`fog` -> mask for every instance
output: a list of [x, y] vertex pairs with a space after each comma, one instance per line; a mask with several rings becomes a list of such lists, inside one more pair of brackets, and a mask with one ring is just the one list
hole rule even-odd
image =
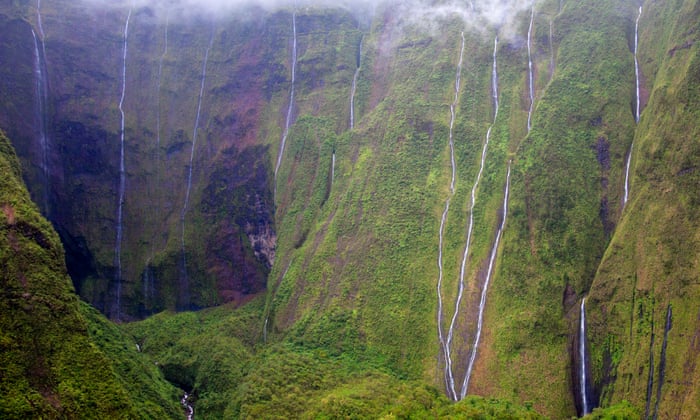
[[444, 0], [440, 1], [416, 0], [203, 0], [79, 0], [91, 6], [103, 8], [125, 8], [130, 6], [137, 9], [149, 7], [159, 18], [167, 14], [170, 18], [177, 17], [183, 18], [201, 16], [210, 16], [222, 18], [247, 16], [251, 11], [260, 10], [271, 12], [282, 9], [329, 8], [342, 8], [348, 10], [364, 21], [387, 9], [399, 20], [412, 24], [434, 26], [444, 19], [462, 18], [466, 25], [481, 29], [489, 27], [509, 28], [518, 14], [530, 8], [534, 0]]

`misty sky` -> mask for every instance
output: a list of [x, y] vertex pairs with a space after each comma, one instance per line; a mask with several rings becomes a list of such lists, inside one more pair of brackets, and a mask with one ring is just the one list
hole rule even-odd
[[314, 7], [341, 7], [365, 16], [389, 6], [396, 13], [401, 13], [404, 20], [417, 22], [436, 21], [442, 18], [460, 17], [468, 24], [478, 24], [481, 28], [485, 24], [489, 26], [507, 27], [519, 13], [530, 8], [534, 0], [447, 0], [441, 1], [417, 0], [223, 0], [80, 0], [98, 7], [127, 7], [131, 5], [136, 8], [149, 7], [157, 12], [169, 10], [171, 15], [196, 15], [207, 14], [221, 17], [229, 14], [233, 15], [242, 8], [251, 7], [258, 7], [268, 10]]

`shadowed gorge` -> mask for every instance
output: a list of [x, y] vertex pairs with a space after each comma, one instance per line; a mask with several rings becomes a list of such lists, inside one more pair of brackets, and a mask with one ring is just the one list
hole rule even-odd
[[[0, 355], [6, 359], [1, 411], [11, 417], [80, 415], [164, 418], [185, 417], [182, 400], [193, 407], [195, 418], [427, 418], [483, 416], [525, 418], [568, 418], [576, 415], [690, 419], [700, 416], [700, 315], [700, 114], [700, 7], [697, 0], [473, 1], [252, 1], [246, 2], [35, 0], [0, 4], [0, 122], [2, 159], [7, 160], [0, 207], [5, 218], [3, 262], [9, 267], [3, 306], [39, 345], [32, 355], [21, 349], [21, 333], [1, 332]], [[61, 357], [63, 335], [89, 348], [87, 366], [108, 363], [112, 371], [101, 381], [87, 367], [78, 382], [86, 396], [62, 384], [63, 367], [80, 349]], [[45, 295], [46, 312], [22, 294]]]

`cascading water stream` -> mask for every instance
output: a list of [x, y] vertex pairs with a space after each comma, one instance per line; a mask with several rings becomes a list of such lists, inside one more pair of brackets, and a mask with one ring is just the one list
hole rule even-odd
[[41, 167], [43, 178], [44, 188], [42, 200], [44, 214], [49, 214], [49, 191], [50, 187], [49, 182], [50, 177], [49, 164], [49, 149], [48, 124], [47, 106], [48, 100], [48, 90], [47, 77], [43, 57], [39, 49], [39, 43], [35, 32], [32, 28], [32, 33], [34, 44], [34, 66], [36, 105], [35, 111], [37, 122], [39, 143], [41, 150]]
[[296, 7], [292, 15], [293, 42], [292, 53], [291, 83], [289, 104], [286, 116], [285, 126], [281, 142], [274, 174], [275, 176], [275, 194], [276, 196], [277, 182], [277, 176], [281, 163], [292, 119], [295, 94], [296, 76], [297, 52], [297, 38], [296, 15]]
[[205, 86], [207, 69], [209, 54], [213, 43], [214, 31], [212, 27], [210, 39], [204, 55], [201, 75], [201, 79], [196, 116], [193, 132], [193, 137], [189, 161], [188, 178], [185, 199], [181, 214], [181, 241], [182, 251], [183, 273], [186, 279], [188, 278], [187, 271], [187, 262], [185, 248], [185, 236], [186, 216], [188, 209], [192, 183], [194, 156], [196, 147], [199, 127], [204, 90]]
[[335, 151], [333, 151], [332, 156], [331, 176], [331, 183], [334, 181], [335, 173], [336, 158], [336, 154]]
[[550, 82], [552, 78], [554, 73], [555, 65], [554, 51], [553, 40], [553, 22], [554, 21], [550, 20], [549, 25], [549, 40], [550, 54], [549, 77]]
[[588, 394], [589, 384], [589, 380], [587, 376], [586, 353], [587, 352], [586, 345], [586, 325], [585, 298], [583, 298], [581, 303], [580, 310], [579, 341], [579, 356], [580, 360], [579, 373], [579, 381], [582, 416], [591, 413], [590, 398]]
[[128, 45], [128, 32], [132, 9], [130, 6], [127, 16], [124, 28], [123, 35], [122, 86], [119, 104], [119, 109], [121, 118], [120, 127], [120, 156], [119, 179], [117, 222], [116, 243], [115, 247], [116, 275], [115, 279], [117, 288], [116, 295], [116, 320], [120, 319], [122, 279], [122, 269], [121, 254], [123, 234], [123, 211], [126, 185], [125, 166], [125, 113], [123, 107], [126, 91], [126, 72]]
[[531, 121], [534, 105], [535, 96], [534, 93], [534, 83], [533, 66], [531, 49], [532, 39], [532, 32], [534, 20], [534, 5], [532, 5], [531, 10], [531, 14], [527, 38], [528, 62], [529, 86], [529, 94], [530, 104], [528, 114], [527, 127], [528, 133], [531, 129]]
[[[634, 53], [635, 75], [635, 90], [636, 94], [635, 117], [635, 122], [639, 124], [640, 116], [640, 108], [641, 104], [640, 97], [640, 73], [638, 59], [638, 41], [639, 23], [642, 13], [642, 6], [640, 6], [638, 10], [638, 15], [635, 24]], [[634, 144], [632, 143], [629, 150], [626, 163], [624, 189], [623, 204], [623, 209], [625, 206], [629, 198], [629, 177], [633, 148]]]
[[512, 160], [508, 165], [503, 205], [503, 214], [490, 255], [486, 279], [483, 286], [479, 305], [477, 329], [473, 345], [461, 391], [461, 400], [465, 397], [467, 393], [470, 380], [476, 358], [483, 326], [483, 321], [488, 289], [492, 277], [499, 245], [506, 224], [509, 196]]
[[[448, 336], [448, 348], [451, 344], [452, 338], [464, 289], [464, 280], [466, 272], [466, 268], [472, 236], [474, 223], [473, 215], [476, 201], [476, 193], [482, 177], [485, 166], [487, 153], [491, 137], [492, 130], [497, 118], [499, 109], [498, 90], [497, 55], [498, 43], [498, 37], [496, 37], [494, 43], [492, 71], [492, 95], [494, 110], [493, 122], [487, 131], [486, 138], [482, 150], [479, 170], [471, 191], [471, 197], [469, 215], [469, 222], [467, 232], [467, 238], [464, 251], [461, 262], [458, 294], [456, 302], [455, 311], [452, 319]], [[461, 399], [466, 394], [466, 390], [463, 384]]]
[[357, 67], [354, 74], [352, 83], [350, 101], [350, 129], [354, 129], [355, 115], [354, 111], [355, 105], [355, 98], [357, 82], [358, 77], [360, 72], [361, 64], [361, 59], [363, 39], [360, 40], [358, 55], [357, 58]]
[[438, 329], [439, 339], [445, 360], [445, 366], [444, 371], [446, 387], [452, 399], [456, 400], [456, 395], [452, 370], [452, 363], [449, 345], [445, 340], [442, 328], [443, 308], [442, 296], [443, 264], [443, 253], [444, 231], [451, 200], [455, 192], [455, 188], [456, 166], [454, 148], [454, 139], [453, 132], [456, 115], [456, 107], [459, 99], [465, 42], [464, 34], [462, 31], [461, 36], [461, 46], [455, 81], [454, 94], [454, 98], [450, 108], [450, 112], [451, 116], [449, 128], [449, 135], [451, 174], [450, 193], [445, 203], [445, 208], [442, 215], [439, 233], [439, 247], [438, 260], [439, 276], [437, 286], [438, 310]]
[[189, 400], [191, 396], [187, 393], [185, 393], [181, 400], [181, 404], [185, 409], [187, 413], [187, 420], [193, 420], [194, 416], [194, 408], [190, 402]]
[[637, 18], [635, 24], [634, 56], [635, 69], [636, 87], [636, 98], [635, 117], [635, 121], [638, 123], [640, 119], [640, 75], [638, 57], [638, 41], [639, 23], [642, 13], [642, 6], [640, 6]]
[[168, 52], [169, 10], [166, 19], [164, 37], [164, 46], [163, 51], [159, 59], [157, 81], [157, 104], [156, 127], [156, 163], [158, 161], [161, 137], [161, 107], [160, 94], [164, 60]]

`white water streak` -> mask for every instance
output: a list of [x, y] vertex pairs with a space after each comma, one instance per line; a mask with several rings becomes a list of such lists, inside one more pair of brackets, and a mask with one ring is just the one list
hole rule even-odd
[[194, 157], [198, 134], [202, 103], [206, 79], [206, 74], [209, 54], [213, 43], [214, 31], [212, 27], [212, 30], [209, 43], [206, 49], [202, 67], [200, 90], [199, 92], [197, 109], [193, 133], [193, 137], [189, 162], [187, 187], [184, 204], [181, 214], [181, 225], [182, 229], [181, 234], [181, 240], [183, 259], [183, 266], [185, 273], [185, 278], [187, 278], [187, 269], [185, 247], [185, 222], [189, 204], [192, 182]]
[[286, 118], [285, 127], [281, 141], [280, 148], [274, 174], [275, 176], [275, 194], [276, 196], [277, 182], [277, 176], [282, 159], [291, 123], [295, 93], [296, 70], [297, 58], [297, 39], [296, 16], [296, 8], [292, 15], [293, 42], [292, 55], [291, 83], [290, 98]]
[[585, 298], [583, 298], [580, 309], [579, 345], [579, 356], [581, 360], [580, 367], [580, 394], [582, 406], [582, 415], [587, 415], [590, 411], [588, 404], [587, 392], [586, 392], [588, 381], [586, 374], [586, 326], [585, 303]]
[[126, 182], [125, 169], [125, 113], [123, 107], [126, 90], [126, 72], [128, 45], [128, 32], [132, 9], [130, 8], [127, 15], [123, 33], [123, 49], [122, 84], [121, 95], [119, 103], [119, 109], [121, 117], [120, 128], [120, 156], [118, 204], [117, 221], [117, 235], [115, 249], [115, 256], [117, 269], [116, 273], [117, 293], [116, 299], [117, 321], [120, 317], [122, 279], [122, 271], [121, 254], [123, 234], [123, 209], [125, 197]]
[[354, 110], [355, 106], [355, 97], [356, 91], [357, 81], [360, 71], [361, 65], [361, 61], [362, 47], [363, 39], [360, 40], [359, 48], [357, 66], [356, 70], [354, 74], [352, 83], [350, 101], [350, 129], [354, 129], [355, 119], [355, 114]]
[[181, 400], [181, 404], [185, 409], [187, 412], [187, 420], [193, 420], [194, 416], [194, 409], [189, 400], [190, 395], [187, 393], [185, 393]]
[[633, 148], [634, 145], [632, 144], [629, 151], [626, 162], [625, 179], [624, 185], [623, 208], [627, 204], [629, 197], [629, 191], [630, 187], [629, 182], [629, 178]]
[[529, 133], [531, 129], [531, 121], [534, 105], [535, 96], [534, 91], [534, 83], [533, 66], [531, 48], [532, 50], [532, 32], [534, 20], [534, 4], [531, 8], [531, 16], [528, 30], [527, 39], [528, 61], [529, 87], [529, 94], [530, 104], [528, 113], [527, 128]]
[[[438, 329], [439, 339], [445, 360], [445, 372], [444, 372], [446, 388], [453, 400], [457, 399], [454, 382], [449, 342], [445, 340], [442, 328], [443, 309], [442, 292], [442, 282], [444, 274], [443, 265], [443, 252], [444, 232], [451, 200], [455, 192], [456, 164], [455, 159], [453, 130], [456, 116], [456, 107], [459, 99], [465, 42], [464, 34], [462, 31], [460, 54], [456, 73], [454, 91], [454, 98], [450, 108], [450, 112], [451, 116], [449, 130], [449, 138], [451, 165], [451, 173], [450, 194], [446, 200], [445, 204], [445, 208], [442, 215], [439, 233], [439, 245], [438, 262], [439, 274], [437, 286], [438, 310]], [[452, 333], [452, 326], [449, 331], [450, 337]]]
[[635, 121], [638, 123], [640, 119], [640, 75], [638, 59], [638, 37], [639, 23], [642, 13], [642, 8], [640, 5], [638, 16], [635, 23], [635, 29], [634, 52], [635, 73], [636, 81], [636, 98], [635, 117]]
[[477, 330], [474, 342], [461, 392], [461, 400], [465, 397], [467, 393], [470, 379], [476, 357], [483, 326], [483, 321], [488, 289], [492, 276], [499, 245], [501, 240], [507, 217], [510, 184], [511, 172], [511, 161], [508, 166], [505, 191], [503, 205], [503, 214], [501, 223], [498, 229], [495, 241], [491, 251], [486, 279], [483, 286], [479, 306], [479, 312], [478, 317]]
[[550, 57], [549, 74], [549, 78], [550, 82], [553, 77], [553, 75], [555, 67], [554, 48], [553, 41], [553, 22], [551, 19], [549, 22], [549, 37]]
[[[636, 103], [635, 110], [635, 122], [639, 124], [640, 116], [640, 75], [638, 59], [638, 35], [639, 23], [642, 13], [642, 7], [640, 6], [637, 18], [635, 24], [634, 54], [635, 72]], [[625, 207], [629, 199], [630, 181], [629, 177], [634, 143], [632, 143], [629, 150], [626, 162], [625, 172], [624, 193], [622, 206]]]
[[332, 159], [331, 178], [331, 183], [334, 181], [335, 175], [336, 155], [335, 152], [333, 152], [332, 155]]
[[41, 151], [41, 168], [43, 177], [44, 187], [43, 195], [42, 199], [43, 203], [43, 211], [48, 215], [49, 207], [49, 179], [50, 175], [49, 166], [49, 148], [48, 127], [47, 114], [48, 92], [47, 77], [42, 60], [42, 56], [39, 50], [39, 43], [35, 32], [32, 28], [32, 33], [34, 44], [34, 65], [35, 87], [36, 107], [35, 111], [38, 129], [38, 138]]
[[159, 59], [158, 73], [157, 80], [157, 99], [158, 105], [157, 105], [156, 128], [156, 152], [158, 157], [159, 152], [160, 148], [161, 134], [161, 105], [160, 96], [161, 86], [163, 67], [163, 63], [166, 56], [168, 52], [168, 39], [169, 17], [169, 11], [166, 17], [164, 36], [164, 46], [163, 51]]

